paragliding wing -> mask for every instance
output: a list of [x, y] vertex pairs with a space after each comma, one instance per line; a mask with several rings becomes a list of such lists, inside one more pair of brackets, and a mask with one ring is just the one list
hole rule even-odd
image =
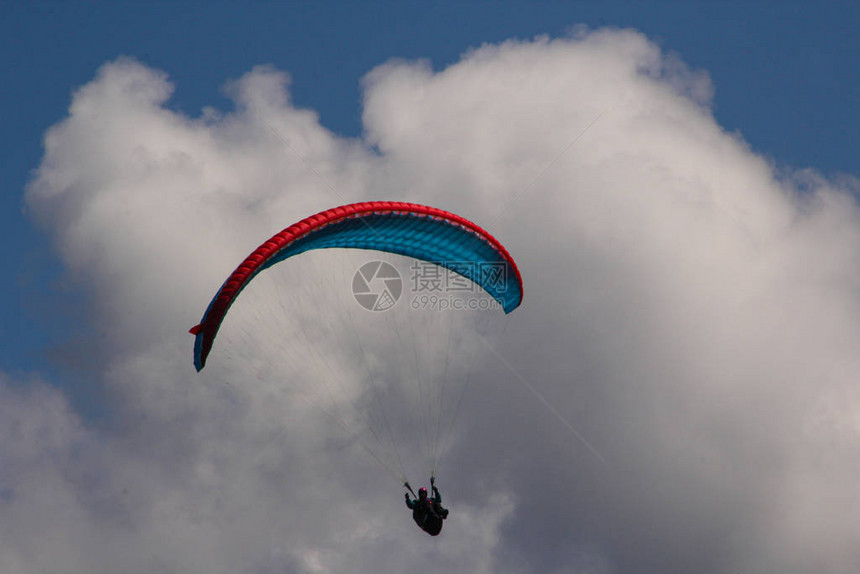
[[520, 304], [523, 294], [522, 279], [515, 263], [505, 248], [492, 236], [472, 222], [449, 212], [426, 206], [401, 202], [364, 202], [336, 207], [305, 219], [283, 230], [257, 248], [228, 278], [213, 298], [200, 323], [189, 331], [195, 335], [194, 364], [199, 372], [204, 366], [221, 323], [230, 307], [244, 287], [261, 271], [292, 256], [315, 249], [330, 248], [350, 248], [376, 250], [404, 255], [445, 267], [471, 280], [499, 302], [507, 314]]

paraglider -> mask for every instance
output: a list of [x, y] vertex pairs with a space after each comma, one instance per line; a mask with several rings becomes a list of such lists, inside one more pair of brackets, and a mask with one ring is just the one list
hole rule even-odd
[[[488, 294], [506, 314], [519, 307], [523, 296], [522, 277], [513, 259], [500, 242], [473, 222], [452, 213], [428, 206], [401, 202], [377, 201], [345, 205], [324, 211], [285, 228], [258, 247], [231, 273], [214, 296], [199, 323], [189, 330], [195, 337], [193, 359], [196, 370], [200, 371], [205, 367], [222, 323], [239, 295], [262, 271], [300, 254], [313, 250], [334, 248], [372, 250], [402, 255], [440, 267], [465, 278]], [[441, 506], [441, 496], [435, 485], [435, 467], [438, 448], [435, 444], [442, 428], [441, 419], [426, 425], [427, 434], [434, 435], [427, 440], [433, 459], [432, 497], [428, 497], [425, 488], [414, 501], [407, 496], [407, 503], [417, 524], [430, 535], [438, 535], [449, 511]], [[362, 444], [374, 458], [409, 488], [400, 464], [388, 465], [366, 445]], [[423, 352], [415, 348], [416, 359]], [[441, 402], [444, 388], [437, 393]], [[427, 408], [435, 414], [442, 409]]]
[[[507, 314], [515, 309], [522, 301], [522, 279], [515, 263], [507, 251], [495, 238], [472, 222], [443, 210], [411, 203], [378, 201], [345, 205], [331, 209], [305, 219], [283, 230], [257, 248], [227, 279], [211, 302], [200, 323], [189, 331], [195, 335], [194, 364], [198, 371], [203, 369], [222, 321], [230, 307], [247, 284], [261, 271], [291, 257], [314, 249], [343, 248], [375, 250], [409, 256], [448, 268], [474, 282], [500, 303]], [[473, 261], [484, 265], [468, 266], [456, 265], [465, 261]]]
[[[442, 506], [441, 494], [435, 484], [435, 477], [431, 475], [431, 486], [433, 493], [433, 497], [428, 497], [427, 489], [424, 486], [419, 489], [417, 499], [411, 499], [408, 492], [404, 493], [406, 506], [413, 511], [413, 519], [419, 527], [431, 536], [437, 536], [441, 531], [443, 525], [443, 521], [446, 520], [450, 511]], [[411, 490], [410, 484], [406, 483], [404, 485], [407, 489]]]

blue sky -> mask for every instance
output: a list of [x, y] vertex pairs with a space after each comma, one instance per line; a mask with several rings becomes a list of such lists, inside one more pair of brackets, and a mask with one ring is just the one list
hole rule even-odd
[[268, 63], [292, 75], [291, 91], [296, 105], [318, 111], [322, 124], [342, 136], [360, 136], [361, 78], [373, 67], [392, 58], [429, 60], [437, 70], [457, 61], [467, 49], [512, 38], [529, 39], [537, 35], [564, 36], [574, 25], [628, 27], [640, 30], [667, 51], [677, 53], [688, 65], [708, 71], [716, 87], [715, 116], [727, 130], [740, 132], [756, 151], [793, 168], [813, 167], [826, 173], [853, 172], [860, 163], [860, 151], [853, 139], [860, 124], [860, 78], [856, 73], [860, 43], [855, 26], [860, 17], [860, 7], [851, 2], [576, 2], [478, 2], [258, 3], [144, 2], [29, 3], [3, 2], [0, 36], [4, 80], [0, 95], [4, 115], [0, 214], [6, 238], [0, 251], [10, 275], [4, 286], [0, 365], [6, 371], [37, 371], [47, 368], [46, 351], [58, 343], [76, 320], [74, 287], [57, 280], [55, 263], [43, 236], [22, 210], [22, 192], [41, 155], [43, 131], [66, 113], [72, 90], [90, 80], [98, 66], [123, 54], [168, 73], [177, 88], [169, 105], [195, 117], [205, 105], [228, 110], [231, 104], [220, 92], [225, 81], [240, 76], [256, 65]]
[[373, 67], [392, 58], [429, 60], [437, 71], [458, 60], [467, 49], [512, 38], [528, 39], [538, 35], [563, 36], [575, 25], [636, 28], [691, 66], [709, 72], [716, 87], [714, 115], [727, 130], [740, 132], [754, 149], [779, 163], [799, 168], [811, 166], [826, 173], [855, 172], [860, 156], [854, 137], [860, 122], [860, 78], [851, 71], [857, 69], [860, 41], [855, 28], [860, 8], [852, 2], [786, 2], [476, 2], [260, 3], [146, 2], [0, 3], [0, 59], [5, 76], [0, 93], [4, 119], [0, 158], [0, 210], [5, 236], [0, 252], [10, 275], [4, 285], [0, 365], [6, 371], [38, 371], [47, 367], [45, 351], [58, 343], [76, 320], [73, 287], [57, 280], [55, 263], [44, 238], [22, 210], [22, 192], [40, 157], [43, 131], [66, 113], [72, 90], [88, 81], [101, 64], [125, 54], [169, 74], [177, 89], [169, 105], [195, 117], [205, 105], [228, 110], [231, 104], [221, 93], [223, 83], [267, 62], [292, 75], [291, 91], [296, 105], [316, 110], [324, 126], [343, 136], [360, 135], [361, 78]]
[[[277, 572], [400, 571], [419, 563], [472, 572], [856, 571], [859, 526], [856, 499], [860, 361], [860, 212], [857, 208], [860, 110], [860, 6], [852, 2], [259, 2], [12, 3], [0, 0], [0, 102], [4, 111], [0, 142], [0, 254], [7, 272], [0, 298], [0, 568], [10, 572], [236, 572]], [[488, 228], [509, 248], [524, 274], [525, 301], [485, 349], [463, 345], [480, 366], [473, 384], [480, 399], [465, 407], [446, 465], [445, 487], [453, 518], [436, 545], [417, 544], [399, 494], [314, 415], [305, 415], [279, 385], [266, 386], [264, 372], [287, 382], [317, 371], [302, 362], [315, 348], [297, 335], [282, 347], [283, 333], [303, 320], [336, 326], [326, 337], [350, 349], [334, 310], [315, 302], [285, 311], [290, 320], [239, 331], [233, 352], [255, 360], [219, 363], [195, 374], [187, 332], [224, 276], [263, 234], [330, 206], [332, 188], [348, 200], [399, 199], [448, 207]], [[346, 350], [335, 358], [360, 391], [362, 365]], [[325, 276], [326, 265], [309, 258], [307, 274]], [[53, 148], [42, 147], [51, 128]]]

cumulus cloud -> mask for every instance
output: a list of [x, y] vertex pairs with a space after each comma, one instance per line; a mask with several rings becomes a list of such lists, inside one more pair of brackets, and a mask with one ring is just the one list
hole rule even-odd
[[[858, 380], [860, 224], [853, 179], [831, 181], [811, 171], [781, 172], [716, 123], [709, 108], [714, 93], [709, 80], [633, 31], [579, 31], [572, 38], [484, 45], [442, 71], [420, 62], [389, 61], [364, 78], [364, 136], [352, 141], [326, 131], [313, 112], [292, 105], [285, 73], [261, 66], [228, 85], [236, 109], [188, 117], [167, 106], [173, 87], [164, 73], [127, 58], [108, 63], [74, 97], [67, 117], [48, 130], [44, 158], [27, 193], [28, 205], [52, 236], [68, 272], [89, 296], [88, 320], [95, 337], [91, 374], [109, 398], [110, 416], [95, 422], [78, 415], [59, 391], [43, 383], [2, 381], [1, 563], [3, 572], [237, 572], [446, 571], [475, 572], [853, 571], [859, 563], [857, 506]], [[513, 252], [526, 280], [525, 300], [485, 351], [472, 353], [478, 370], [443, 468], [451, 519], [439, 539], [429, 539], [412, 526], [393, 483], [322, 417], [270, 382], [300, 377], [295, 361], [273, 362], [279, 346], [216, 365], [217, 375], [195, 375], [188, 332], [222, 280], [257, 243], [291, 222], [336, 204], [371, 199], [410, 200], [451, 209], [490, 229]], [[295, 322], [276, 335], [259, 326], [257, 341], [278, 337], [303, 349], [297, 331], [321, 312], [320, 306], [289, 310]], [[328, 332], [343, 355], [332, 359], [348, 374], [356, 351], [347, 329]], [[526, 379], [602, 456], [597, 457], [518, 381]], [[345, 379], [347, 392], [361, 381]]]

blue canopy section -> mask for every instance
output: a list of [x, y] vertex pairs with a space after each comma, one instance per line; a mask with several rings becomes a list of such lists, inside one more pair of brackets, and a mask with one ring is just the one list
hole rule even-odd
[[348, 248], [376, 250], [398, 254], [430, 262], [462, 275], [479, 286], [500, 303], [505, 313], [509, 313], [519, 305], [522, 299], [522, 289], [519, 277], [504, 255], [490, 243], [472, 231], [449, 221], [433, 217], [397, 214], [376, 214], [347, 219], [327, 225], [304, 236], [287, 245], [260, 267], [260, 271], [287, 258], [310, 250], [328, 248]]

